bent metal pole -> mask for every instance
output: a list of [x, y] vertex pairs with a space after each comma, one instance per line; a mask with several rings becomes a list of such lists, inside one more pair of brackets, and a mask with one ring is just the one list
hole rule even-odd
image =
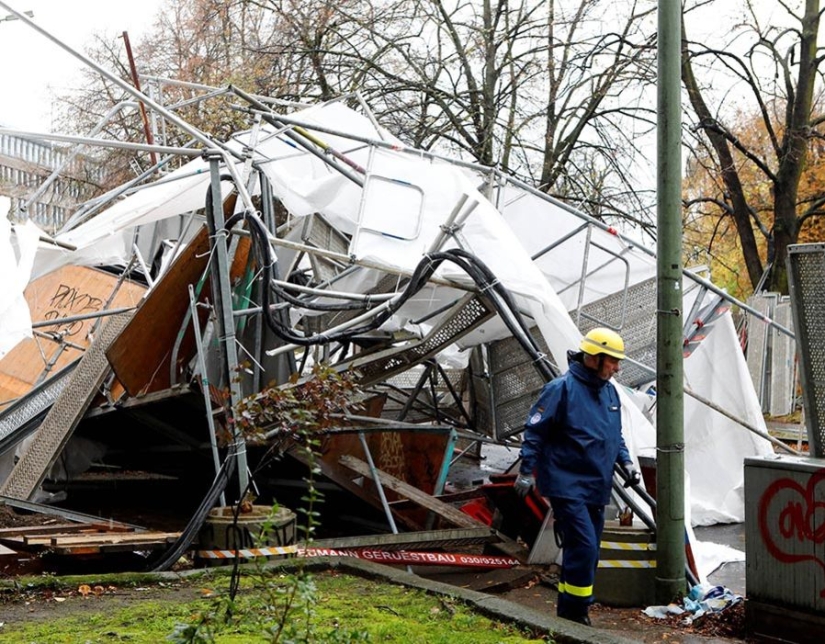
[[139, 101], [155, 110], [170, 122], [180, 128], [208, 148], [216, 148], [220, 150], [227, 170], [232, 176], [239, 194], [245, 207], [250, 210], [255, 210], [251, 199], [233, 163], [230, 162], [229, 154], [240, 160], [244, 158], [242, 153], [232, 150], [223, 143], [216, 140], [184, 120], [132, 86], [68, 45], [41, 27], [27, 16], [0, 0], [0, 7], [8, 11], [30, 27], [114, 84]]

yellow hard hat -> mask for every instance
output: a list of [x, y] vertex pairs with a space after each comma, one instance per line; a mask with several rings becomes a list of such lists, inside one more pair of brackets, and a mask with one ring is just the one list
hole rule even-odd
[[580, 350], [591, 355], [606, 354], [619, 359], [625, 359], [624, 342], [620, 335], [611, 329], [598, 327], [591, 330], [585, 335], [580, 344]]

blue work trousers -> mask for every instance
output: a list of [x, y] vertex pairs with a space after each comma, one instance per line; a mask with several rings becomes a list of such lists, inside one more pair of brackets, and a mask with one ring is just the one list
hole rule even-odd
[[604, 526], [604, 506], [587, 504], [583, 501], [551, 497], [550, 501], [554, 516], [554, 528], [561, 541], [562, 551], [562, 567], [559, 584], [558, 615], [564, 617], [575, 615], [586, 614], [588, 606], [593, 602], [593, 585], [598, 564], [601, 537]]

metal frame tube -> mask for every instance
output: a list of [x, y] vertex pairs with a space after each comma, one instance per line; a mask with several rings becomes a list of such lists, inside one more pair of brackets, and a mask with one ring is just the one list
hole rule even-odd
[[[218, 340], [224, 345], [224, 371], [230, 393], [230, 406], [227, 410], [227, 420], [232, 421], [235, 408], [243, 396], [237, 376], [238, 362], [229, 273], [230, 264], [227, 249], [227, 232], [224, 225], [223, 205], [218, 157], [213, 157], [210, 162], [212, 194], [210, 232], [215, 233], [212, 242], [215, 252], [215, 260], [212, 264], [212, 285], [216, 311], [216, 325]], [[249, 482], [245, 442], [236, 423], [231, 422], [231, 430], [236, 446], [239, 485], [241, 495], [246, 491]]]
[[[201, 386], [203, 395], [211, 448], [216, 475], [220, 470], [221, 464], [217, 446], [217, 440], [211, 404], [211, 398], [209, 392], [209, 383], [204, 351], [197, 311], [197, 304], [193, 286], [189, 284], [188, 289], [190, 304], [190, 312], [197, 352], [198, 367], [201, 373]], [[221, 506], [226, 506], [225, 492], [221, 491], [220, 498]]]

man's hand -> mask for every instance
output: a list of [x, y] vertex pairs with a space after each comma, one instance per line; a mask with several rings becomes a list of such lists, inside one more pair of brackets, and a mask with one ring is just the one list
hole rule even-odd
[[519, 474], [514, 483], [514, 488], [519, 497], [524, 498], [535, 485], [535, 478], [531, 475]]
[[621, 467], [626, 477], [626, 481], [624, 485], [625, 488], [634, 487], [641, 482], [641, 474], [635, 467], [632, 462], [625, 462]]

